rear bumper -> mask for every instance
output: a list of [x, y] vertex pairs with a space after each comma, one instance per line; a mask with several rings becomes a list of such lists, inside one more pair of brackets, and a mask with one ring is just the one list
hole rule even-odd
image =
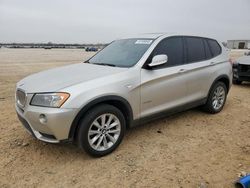
[[[28, 106], [28, 107], [24, 109], [20, 109], [17, 105], [16, 108], [17, 115], [20, 121], [23, 125], [26, 130], [32, 135], [39, 140], [51, 143], [58, 143], [62, 141], [68, 140], [70, 128], [73, 120], [74, 119], [77, 112], [77, 110], [75, 109], [70, 109], [52, 108], [48, 108], [32, 106]], [[40, 116], [41, 114], [45, 115], [45, 116], [47, 120], [46, 122], [40, 121]]]

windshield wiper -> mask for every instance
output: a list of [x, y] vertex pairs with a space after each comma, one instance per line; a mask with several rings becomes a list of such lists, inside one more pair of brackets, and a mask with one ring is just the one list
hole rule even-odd
[[103, 63], [94, 63], [93, 64], [99, 65], [110, 66], [115, 67], [117, 66], [113, 64]]

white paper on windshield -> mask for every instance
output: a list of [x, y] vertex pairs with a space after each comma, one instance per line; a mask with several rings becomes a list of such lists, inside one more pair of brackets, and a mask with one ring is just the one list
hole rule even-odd
[[138, 40], [134, 43], [137, 44], [151, 44], [152, 42], [152, 40]]

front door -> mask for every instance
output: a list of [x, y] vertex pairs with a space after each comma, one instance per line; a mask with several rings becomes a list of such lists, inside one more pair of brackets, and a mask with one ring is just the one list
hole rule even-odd
[[187, 102], [186, 94], [187, 92], [187, 81], [184, 62], [184, 52], [183, 41], [182, 37], [171, 37], [162, 40], [156, 47], [150, 56], [146, 63], [146, 64], [151, 62], [153, 56], [162, 54], [166, 54], [168, 57], [168, 62], [165, 64], [152, 68], [153, 69], [142, 68], [141, 73], [141, 117], [152, 115], [165, 110], [169, 110], [173, 108], [181, 106]]

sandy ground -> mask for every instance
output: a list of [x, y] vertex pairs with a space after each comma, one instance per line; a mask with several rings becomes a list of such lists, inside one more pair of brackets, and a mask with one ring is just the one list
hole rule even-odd
[[[181, 113], [165, 119], [161, 119], [129, 130], [119, 148], [110, 155], [98, 159], [89, 157], [85, 152], [79, 150], [76, 146], [69, 144], [46, 144], [31, 137], [21, 125], [16, 116], [14, 106], [14, 97], [15, 83], [22, 78], [32, 73], [67, 64], [80, 62], [92, 55], [81, 50], [50, 50], [0, 49], [0, 128], [1, 132], [0, 139], [0, 187], [121, 187], [219, 187], [233, 187], [233, 183], [241, 171], [250, 172], [250, 84], [245, 84], [241, 86], [233, 86], [229, 94], [227, 102], [223, 111], [216, 115], [209, 115], [196, 109]], [[239, 56], [243, 52], [234, 52], [233, 57]]]

